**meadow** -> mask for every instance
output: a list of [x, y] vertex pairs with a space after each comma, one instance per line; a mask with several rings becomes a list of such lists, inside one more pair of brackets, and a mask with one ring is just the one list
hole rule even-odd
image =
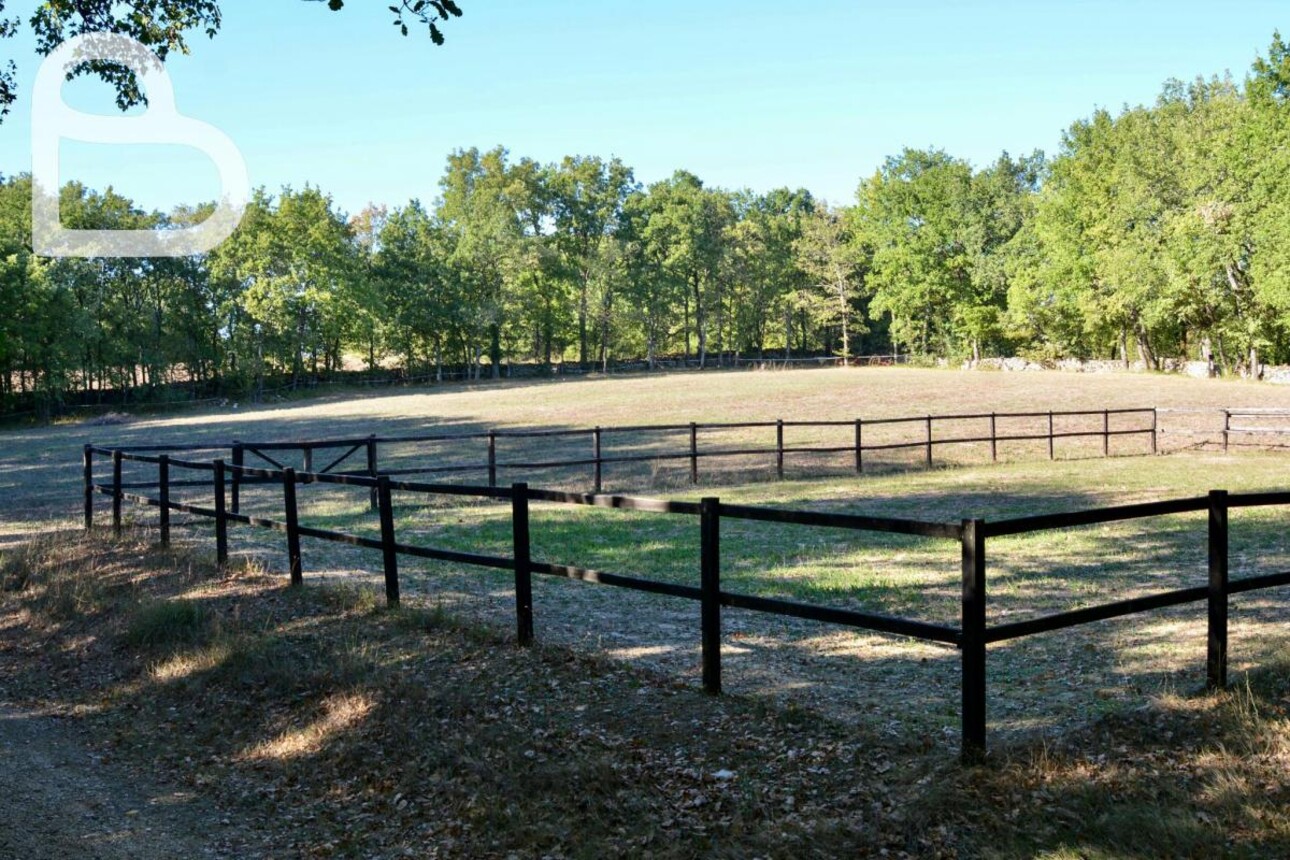
[[[961, 852], [966, 838], [979, 856], [1094, 856], [1067, 847], [1171, 840], [1179, 855], [1212, 853], [1240, 825], [1238, 844], [1252, 856], [1276, 856], [1287, 841], [1285, 816], [1268, 812], [1282, 785], [1251, 807], [1248, 780], [1267, 782], [1286, 754], [1283, 675], [1290, 648], [1286, 596], [1276, 589], [1232, 597], [1230, 657], [1235, 693], [1205, 697], [1205, 619], [1200, 604], [1097, 623], [989, 647], [989, 771], [957, 771], [960, 653], [953, 647], [734, 610], [723, 613], [724, 696], [710, 707], [687, 697], [699, 688], [698, 606], [688, 602], [541, 576], [534, 581], [537, 648], [528, 664], [512, 656], [514, 608], [509, 574], [404, 558], [400, 564], [412, 632], [461, 657], [488, 701], [452, 704], [456, 714], [500, 707], [514, 678], [563, 678], [524, 694], [577, 722], [592, 698], [606, 720], [622, 721], [629, 746], [651, 756], [688, 744], [674, 735], [679, 721], [693, 720], [748, 775], [762, 767], [757, 735], [789, 724], [793, 740], [765, 777], [808, 782], [827, 771], [826, 757], [802, 773], [794, 749], [848, 749], [871, 791], [904, 797], [915, 817], [879, 813], [880, 828], [863, 838], [844, 826], [819, 844], [837, 850], [930, 839], [915, 855]], [[707, 472], [691, 487], [684, 463], [608, 474], [609, 489], [682, 500], [718, 495], [724, 502], [954, 522], [970, 516], [989, 520], [1230, 491], [1286, 489], [1290, 467], [1279, 450], [1218, 450], [1200, 434], [1221, 427], [1220, 407], [1290, 408], [1290, 391], [1263, 385], [1154, 376], [974, 373], [886, 368], [692, 374], [435, 388], [129, 420], [108, 426], [68, 425], [8, 432], [1, 472], [10, 504], [1, 539], [12, 549], [36, 533], [72, 534], [80, 523], [80, 445], [195, 443], [479, 430], [704, 421], [873, 418], [964, 412], [1162, 406], [1162, 455], [1151, 456], [1142, 437], [1116, 438], [1106, 459], [1099, 440], [1061, 440], [1050, 462], [1045, 443], [1008, 443], [995, 465], [979, 446], [937, 455], [937, 468], [922, 468], [919, 453], [891, 458], [858, 476], [841, 461], [797, 459], [778, 482], [766, 457]], [[282, 535], [235, 525], [230, 542], [235, 572], [226, 584], [187, 586], [179, 605], [134, 597], [118, 637], [160, 652], [135, 668], [148, 676], [92, 698], [133, 700], [155, 685], [163, 703], [181, 691], [233, 697], [239, 707], [325, 708], [378, 695], [368, 672], [397, 681], [431, 655], [404, 638], [381, 644], [409, 624], [378, 612], [380, 553], [305, 540], [304, 565], [309, 594], [327, 595], [315, 620], [260, 621], [255, 613], [316, 612], [279, 596], [286, 566]], [[723, 589], [957, 625], [960, 593], [959, 547], [955, 542], [764, 523], [724, 521]], [[1188, 514], [993, 539], [989, 542], [990, 622], [998, 623], [1206, 582], [1205, 515]], [[699, 532], [696, 518], [534, 503], [531, 523], [534, 558], [696, 585]], [[402, 541], [464, 551], [509, 554], [509, 506], [396, 497], [396, 528]], [[1283, 509], [1232, 511], [1231, 577], [1285, 570], [1290, 560]], [[302, 523], [374, 536], [379, 532], [364, 489], [301, 486]], [[324, 797], [293, 762], [332, 766], [331, 755], [373, 732], [402, 732], [393, 699], [317, 749], [280, 751], [278, 767]], [[763, 843], [730, 831], [730, 815], [697, 816], [678, 857], [720, 832], [731, 852]], [[229, 739], [194, 715], [196, 729], [256, 751], [314, 709]], [[213, 557], [210, 523], [176, 518], [176, 542], [195, 558]], [[127, 506], [128, 546], [155, 544], [156, 510]], [[282, 491], [273, 487], [245, 487], [243, 512], [278, 517]], [[826, 808], [846, 809], [858, 790], [824, 776], [809, 792]], [[585, 469], [542, 475], [503, 475], [501, 479], [587, 488]], [[308, 648], [289, 659], [307, 678], [260, 656], [303, 634]], [[507, 746], [486, 754], [516, 774], [530, 773], [529, 751]], [[523, 848], [533, 845], [532, 823], [488, 824]], [[1012, 816], [1053, 811], [1069, 817], [1013, 833]], [[122, 581], [135, 596], [150, 574], [121, 571], [119, 559], [104, 581]], [[97, 558], [127, 551], [89, 545], [90, 562], [59, 562], [97, 572]], [[976, 824], [962, 818], [967, 796], [990, 800]], [[64, 652], [99, 646], [75, 624]], [[1186, 821], [1159, 817], [1161, 792], [1171, 795]], [[621, 768], [620, 756], [580, 763], [600, 774]], [[540, 437], [519, 455], [563, 455]], [[570, 763], [589, 755], [574, 733], [564, 754]], [[1128, 799], [1114, 815], [1100, 798], [1111, 789]], [[488, 716], [470, 743], [492, 749]], [[600, 847], [618, 845], [634, 827], [608, 832]], [[151, 570], [174, 565], [142, 548]], [[204, 502], [205, 490], [186, 489], [175, 497]], [[81, 665], [122, 658], [111, 648]], [[732, 430], [731, 443], [766, 445]], [[444, 630], [463, 631], [464, 643], [443, 640]], [[98, 500], [97, 523], [108, 523], [106, 500]], [[602, 683], [629, 687], [600, 698]], [[173, 719], [160, 712], [158, 739]], [[444, 449], [430, 459], [469, 456]], [[344, 630], [335, 643], [317, 631]], [[652, 690], [670, 690], [658, 708]]]
[[[873, 418], [982, 411], [1163, 407], [1162, 438], [1175, 452], [1153, 458], [1143, 436], [1114, 437], [1111, 458], [1100, 458], [1100, 439], [1061, 440], [1051, 463], [1044, 442], [1006, 443], [994, 465], [981, 445], [937, 449], [938, 469], [921, 469], [921, 451], [894, 454], [856, 476], [841, 457], [797, 457], [781, 482], [766, 457], [705, 467], [698, 487], [689, 486], [686, 464], [665, 462], [608, 473], [610, 488], [685, 500], [717, 495], [725, 502], [953, 522], [972, 516], [989, 520], [1203, 494], [1210, 489], [1243, 491], [1285, 488], [1290, 473], [1278, 453], [1196, 451], [1197, 433], [1221, 427], [1217, 406], [1290, 406], [1290, 393], [1270, 386], [1156, 376], [974, 373], [884, 368], [694, 374], [454, 387], [136, 421], [116, 426], [25, 431], [27, 453], [61, 444], [71, 464], [83, 440], [124, 444], [304, 438], [700, 421]], [[725, 621], [726, 688], [801, 703], [904, 733], [952, 740], [956, 730], [959, 654], [949, 647], [730, 610]], [[990, 652], [991, 734], [1003, 738], [1046, 732], [1142, 701], [1143, 695], [1203, 680], [1204, 613], [1184, 607], [994, 646]], [[957, 625], [960, 594], [959, 547], [952, 541], [731, 521], [723, 533], [723, 588], [744, 592]], [[1192, 514], [999, 539], [989, 544], [990, 622], [1016, 620], [1205, 582], [1204, 515]], [[538, 636], [637, 662], [692, 682], [698, 673], [697, 607], [683, 601], [540, 578], [535, 598]], [[698, 525], [694, 518], [537, 504], [533, 511], [533, 552], [536, 559], [697, 585]], [[405, 543], [506, 556], [511, 538], [508, 505], [397, 497], [396, 530]], [[508, 574], [404, 559], [405, 592], [456, 614], [506, 626], [512, 609]], [[1275, 509], [1251, 509], [1233, 514], [1233, 578], [1284, 569], [1290, 556]], [[1256, 665], [1283, 644], [1276, 591], [1233, 600], [1233, 669]], [[363, 490], [314, 486], [300, 490], [304, 524], [377, 537], [379, 528]], [[306, 540], [306, 577], [375, 582], [378, 554]], [[55, 480], [59, 499], [27, 498], [19, 508], [66, 524], [78, 497], [77, 470], [27, 464]], [[287, 565], [280, 535], [238, 527], [231, 532], [234, 556], [281, 571]], [[382, 466], [480, 461], [477, 442], [383, 454]], [[566, 441], [540, 438], [508, 442], [522, 458], [552, 459], [586, 454]], [[243, 512], [280, 519], [280, 491], [272, 487], [243, 489]], [[586, 490], [585, 468], [502, 477]], [[712, 445], [766, 445], [765, 432], [737, 429]], [[656, 448], [621, 446], [620, 452], [675, 450], [680, 440], [650, 440]], [[133, 523], [153, 524], [155, 511], [129, 510]], [[208, 541], [210, 525], [196, 522], [187, 533]], [[196, 488], [176, 495], [199, 504], [208, 493]], [[828, 443], [827, 431], [808, 431], [807, 443]], [[125, 480], [151, 477], [137, 467]]]

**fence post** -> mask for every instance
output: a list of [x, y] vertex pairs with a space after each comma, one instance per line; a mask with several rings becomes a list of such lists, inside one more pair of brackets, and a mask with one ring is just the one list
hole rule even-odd
[[531, 549], [529, 522], [529, 508], [528, 485], [522, 482], [512, 484], [512, 515], [513, 549], [515, 565], [515, 590], [518, 643], [523, 646], [529, 646], [533, 639], [533, 615], [532, 592]]
[[[377, 438], [374, 434], [367, 437], [366, 444], [367, 475], [374, 480], [379, 477], [377, 446]], [[370, 493], [370, 505], [372, 510], [379, 510], [378, 488], [373, 488]]]
[[396, 549], [394, 522], [391, 499], [390, 480], [388, 476], [379, 476], [377, 480], [377, 490], [387, 606], [391, 608], [399, 607], [400, 601], [400, 594], [398, 572], [398, 557]]
[[159, 520], [160, 542], [163, 547], [168, 547], [170, 543], [170, 464], [168, 455], [163, 454], [158, 457], [159, 485]]
[[226, 505], [226, 471], [225, 462], [221, 459], [216, 459], [214, 463], [213, 475], [216, 543], [217, 547], [217, 565], [222, 568], [228, 563], [228, 547]]
[[721, 620], [720, 597], [720, 504], [718, 498], [703, 498], [700, 504], [701, 524], [701, 628], [703, 685], [706, 692], [714, 695], [721, 693]]
[[1103, 431], [1102, 435], [1103, 447], [1103, 457], [1109, 457], [1109, 410], [1104, 410], [1103, 417]]
[[94, 492], [93, 475], [93, 447], [87, 443], [83, 449], [84, 510], [83, 514], [85, 531], [90, 532], [93, 528], [93, 496]]
[[990, 435], [991, 455], [992, 463], [996, 463], [998, 459], [997, 450], [997, 417], [993, 410], [990, 416]]
[[302, 448], [302, 471], [306, 473], [311, 473], [314, 471], [313, 466], [313, 447], [305, 444]]
[[1153, 407], [1152, 412], [1151, 443], [1151, 452], [1153, 455], [1158, 453], [1158, 408]]
[[1051, 409], [1048, 413], [1048, 448], [1050, 461], [1055, 459], [1054, 430], [1054, 415]]
[[962, 661], [962, 758], [965, 764], [980, 761], [986, 753], [986, 570], [984, 520], [972, 519], [962, 522], [962, 633], [961, 637]]
[[778, 479], [783, 480], [784, 476], [784, 423], [782, 419], [777, 419], [776, 428], [777, 472]]
[[602, 492], [603, 480], [602, 447], [602, 428], [598, 426], [593, 429], [594, 483], [594, 493], [598, 494]]
[[113, 474], [112, 479], [112, 514], [114, 534], [119, 537], [122, 531], [122, 451], [113, 449], [112, 458]]
[[286, 467], [283, 471], [283, 486], [290, 579], [292, 586], [299, 586], [303, 584], [296, 486], [296, 474], [294, 469]]
[[857, 474], [863, 474], [863, 432], [862, 428], [863, 424], [862, 419], [858, 418], [855, 421], [855, 469]]
[[1207, 687], [1211, 689], [1224, 689], [1227, 684], [1228, 612], [1228, 507], [1227, 490], [1214, 490], [1209, 493], [1208, 542], [1208, 620]]
[[495, 488], [497, 484], [496, 441], [496, 436], [495, 431], [490, 430], [487, 435], [488, 451], [488, 487]]
[[241, 470], [245, 464], [245, 449], [240, 441], [234, 440], [231, 450], [233, 470], [231, 480], [231, 512], [235, 514], [240, 513], [240, 491], [242, 480]]
[[932, 418], [929, 414], [926, 419], [926, 466], [930, 469], [933, 465]]
[[1230, 411], [1224, 408], [1224, 425], [1222, 433], [1222, 443], [1224, 455], [1228, 453], [1229, 445], [1230, 417]]
[[698, 484], [698, 463], [697, 440], [697, 424], [694, 422], [690, 422], [690, 461], [691, 483]]

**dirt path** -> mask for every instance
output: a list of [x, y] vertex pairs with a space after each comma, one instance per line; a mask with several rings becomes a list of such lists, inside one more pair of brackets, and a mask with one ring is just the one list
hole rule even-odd
[[0, 705], [0, 782], [5, 792], [5, 813], [0, 819], [0, 857], [27, 860], [117, 860], [158, 860], [174, 858], [224, 858], [260, 856], [243, 848], [245, 841], [230, 821], [193, 794], [145, 780], [96, 754], [65, 719]]

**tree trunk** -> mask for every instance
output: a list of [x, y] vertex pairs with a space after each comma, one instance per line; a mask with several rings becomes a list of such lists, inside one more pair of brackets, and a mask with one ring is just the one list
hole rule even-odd
[[601, 329], [601, 354], [602, 372], [608, 373], [610, 328], [610, 323], [612, 310], [613, 294], [610, 290], [606, 289], [602, 306]]
[[850, 342], [848, 320], [848, 314], [844, 311], [841, 317], [842, 345], [842, 363], [844, 367], [849, 367], [850, 349]]
[[579, 364], [584, 367], [588, 361], [588, 328], [587, 324], [588, 306], [589, 279], [585, 272], [582, 278], [579, 307]]
[[1136, 343], [1140, 359], [1148, 370], [1153, 370], [1157, 369], [1156, 357], [1152, 349], [1145, 330], [1139, 325], [1135, 330]]
[[686, 362], [689, 360], [691, 352], [690, 323], [690, 313], [689, 296], [688, 293], [684, 296], [683, 303], [683, 319], [684, 341], [685, 339], [683, 358]]
[[695, 300], [695, 322], [697, 335], [698, 357], [699, 369], [705, 369], [706, 365], [707, 341], [707, 325], [706, 312], [703, 306], [699, 283], [697, 277], [692, 283], [693, 296]]
[[724, 359], [726, 348], [725, 323], [726, 319], [724, 299], [724, 291], [719, 289], [717, 299], [717, 318], [716, 323], [717, 345], [717, 364], [718, 368], [724, 367]]
[[495, 323], [490, 326], [490, 347], [491, 375], [493, 379], [499, 379], [501, 368], [500, 325]]
[[784, 357], [785, 361], [791, 360], [792, 352], [791, 341], [793, 333], [792, 316], [792, 309], [791, 305], [786, 305], [784, 315], [784, 322], [785, 344]]

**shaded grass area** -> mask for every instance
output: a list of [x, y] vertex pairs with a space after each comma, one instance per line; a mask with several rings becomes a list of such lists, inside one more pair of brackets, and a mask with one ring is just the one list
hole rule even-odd
[[6, 552], [0, 569], [0, 675], [4, 699], [76, 715], [98, 741], [100, 753], [173, 778], [248, 823], [260, 841], [246, 846], [248, 857], [764, 856], [1069, 857], [1283, 857], [1289, 852], [1290, 652], [1283, 652], [1220, 696], [1163, 695], [1132, 714], [1105, 717], [1054, 742], [998, 746], [987, 766], [963, 770], [951, 749], [840, 724], [806, 707], [783, 707], [738, 696], [712, 698], [652, 674], [560, 647], [515, 648], [497, 631], [420, 604], [386, 612], [369, 588], [285, 588], [281, 578], [252, 567], [221, 573], [182, 553], [158, 553], [133, 534], [119, 542], [63, 536]]
[[[950, 522], [968, 514], [993, 519], [1202, 494], [1216, 484], [1235, 491], [1284, 488], [1286, 466], [1276, 455], [1196, 455], [1070, 463], [1017, 464], [827, 481], [786, 482], [720, 489], [723, 501]], [[899, 731], [921, 742], [957, 741], [957, 653], [955, 649], [728, 610], [724, 635], [728, 689], [807, 701], [877, 731]], [[991, 735], [1061, 733], [1097, 714], [1131, 711], [1149, 695], [1196, 685], [1204, 678], [1204, 606], [1196, 604], [992, 646], [989, 666]], [[870, 611], [959, 626], [960, 560], [957, 542], [728, 520], [722, 521], [724, 590]], [[997, 539], [988, 542], [989, 620], [994, 624], [1205, 583], [1206, 516], [1189, 514]], [[539, 578], [536, 595], [538, 637], [653, 665], [678, 680], [697, 684], [698, 606], [684, 601]], [[692, 585], [698, 585], [698, 525], [697, 518], [535, 504], [532, 528], [535, 558]], [[511, 553], [509, 505], [404, 496], [398, 500], [397, 532], [404, 542], [507, 556]], [[403, 559], [404, 589], [507, 629], [513, 624], [510, 574]], [[1284, 588], [1232, 599], [1232, 661], [1237, 668], [1255, 667], [1290, 640], [1284, 622], [1290, 602]], [[1233, 580], [1290, 567], [1285, 509], [1233, 510], [1231, 548]], [[302, 522], [378, 537], [363, 491], [306, 488]], [[379, 554], [306, 540], [305, 574], [362, 578], [361, 570], [380, 571]], [[232, 535], [235, 552], [284, 568], [279, 534], [237, 528]], [[264, 516], [280, 516], [278, 491], [260, 488], [247, 502]]]

